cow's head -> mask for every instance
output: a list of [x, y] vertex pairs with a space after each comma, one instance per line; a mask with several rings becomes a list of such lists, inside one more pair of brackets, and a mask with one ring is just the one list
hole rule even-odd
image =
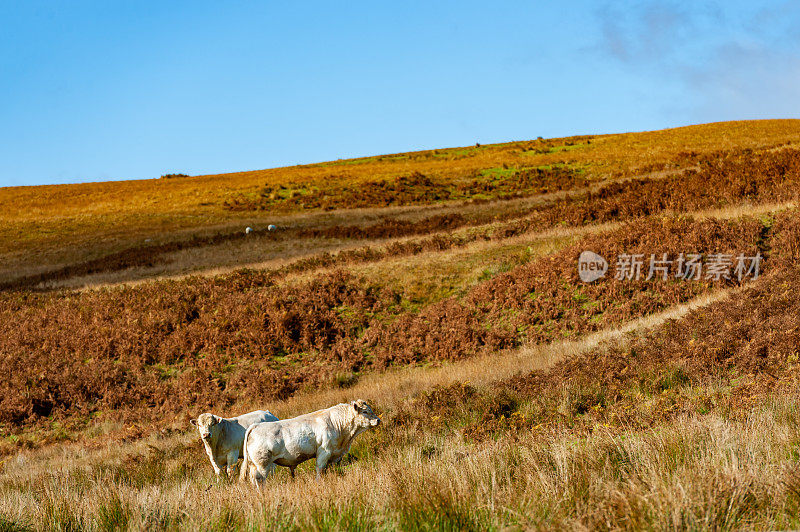
[[381, 422], [380, 418], [363, 399], [358, 399], [350, 403], [355, 413], [355, 422], [359, 427], [368, 428], [378, 426]]
[[203, 413], [195, 420], [191, 420], [191, 423], [197, 427], [202, 439], [207, 440], [211, 438], [214, 428], [218, 423], [220, 418], [210, 413]]

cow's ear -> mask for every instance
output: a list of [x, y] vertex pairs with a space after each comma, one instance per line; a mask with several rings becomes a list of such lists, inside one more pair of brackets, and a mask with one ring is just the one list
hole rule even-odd
[[197, 422], [196, 419], [191, 419], [190, 422], [191, 425], [196, 426], [197, 426]]
[[211, 417], [212, 424], [217, 424], [220, 420], [219, 416], [213, 415]]
[[360, 412], [360, 407], [357, 400], [355, 402], [354, 400], [351, 404], [356, 412]]

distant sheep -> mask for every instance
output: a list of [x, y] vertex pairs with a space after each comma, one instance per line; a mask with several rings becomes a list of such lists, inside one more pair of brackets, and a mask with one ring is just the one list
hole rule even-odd
[[277, 230], [277, 226], [275, 225], [270, 224], [269, 226], [268, 224], [268, 231], [273, 231]]
[[253, 229], [252, 228], [248, 226], [245, 230], [245, 234], [249, 234], [252, 233]]

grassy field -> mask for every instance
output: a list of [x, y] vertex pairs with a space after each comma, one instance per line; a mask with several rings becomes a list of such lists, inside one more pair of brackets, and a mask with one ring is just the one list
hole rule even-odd
[[[236, 174], [0, 190], [0, 466], [0, 530], [239, 529], [783, 529], [800, 527], [800, 347], [800, 311], [795, 295], [800, 287], [800, 148], [800, 121], [780, 120], [712, 124], [653, 132], [534, 140], [372, 157]], [[285, 418], [359, 397], [369, 400], [385, 423], [356, 440], [349, 459], [318, 481], [309, 462], [294, 480], [280, 470], [260, 493], [243, 484], [216, 480], [189, 419], [206, 410], [229, 416], [259, 407]], [[616, 280], [613, 258], [623, 253], [762, 255], [760, 277], [678, 280], [647, 280]], [[593, 284], [577, 278], [577, 256], [587, 248], [609, 259], [611, 273]]]

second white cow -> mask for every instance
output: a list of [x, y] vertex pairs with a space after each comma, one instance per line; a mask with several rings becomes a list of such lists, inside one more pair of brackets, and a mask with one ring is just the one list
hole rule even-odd
[[197, 419], [190, 422], [197, 427], [202, 441], [215, 473], [219, 477], [224, 469], [228, 477], [232, 475], [242, 450], [243, 441], [247, 430], [251, 425], [262, 422], [278, 421], [277, 417], [267, 410], [259, 410], [231, 418], [223, 418], [210, 413], [203, 413]]
[[360, 399], [349, 403], [342, 403], [335, 406], [286, 420], [255, 424], [246, 431], [243, 447], [243, 461], [239, 478], [244, 481], [250, 476], [255, 486], [259, 486], [275, 465], [288, 467], [292, 476], [296, 467], [301, 463], [312, 458], [316, 459], [316, 469], [318, 478], [328, 465], [338, 463], [347, 453], [355, 437], [362, 432], [380, 424], [381, 420], [364, 400]]

